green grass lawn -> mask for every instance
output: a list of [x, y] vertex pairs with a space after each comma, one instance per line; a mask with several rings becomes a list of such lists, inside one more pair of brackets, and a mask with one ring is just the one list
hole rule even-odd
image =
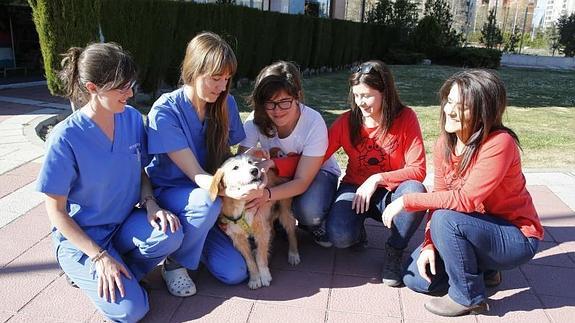
[[[508, 95], [508, 111], [504, 123], [518, 133], [523, 149], [523, 166], [527, 168], [546, 168], [575, 169], [575, 72], [502, 68], [497, 71], [506, 84]], [[424, 137], [426, 149], [428, 153], [428, 166], [431, 160], [430, 151], [439, 133], [439, 110], [437, 93], [442, 83], [451, 75], [462, 68], [443, 66], [426, 66], [422, 65], [400, 66], [391, 66], [400, 95], [405, 104], [414, 108], [418, 115]], [[347, 81], [348, 71], [343, 71], [304, 79], [305, 103], [321, 112], [329, 126], [337, 116], [348, 109], [347, 99], [348, 89]], [[243, 119], [250, 110], [243, 99], [251, 89], [246, 87], [232, 92], [240, 105]], [[344, 155], [340, 153], [337, 158], [341, 163], [345, 163]]]

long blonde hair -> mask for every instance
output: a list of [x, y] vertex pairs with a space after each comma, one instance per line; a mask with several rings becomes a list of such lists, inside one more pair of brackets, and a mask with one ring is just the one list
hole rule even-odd
[[[216, 34], [211, 32], [202, 32], [194, 37], [187, 45], [186, 52], [181, 69], [181, 83], [188, 85], [193, 85], [195, 80], [202, 75], [220, 75], [225, 73], [232, 75], [236, 72], [237, 66], [237, 60], [233, 51], [227, 42], [223, 38]], [[213, 173], [230, 154], [228, 139], [229, 137], [229, 121], [228, 114], [227, 97], [229, 93], [229, 83], [225, 91], [221, 93], [215, 102], [211, 103], [206, 103], [206, 115], [207, 129], [205, 137], [208, 158], [205, 167], [208, 172]]]

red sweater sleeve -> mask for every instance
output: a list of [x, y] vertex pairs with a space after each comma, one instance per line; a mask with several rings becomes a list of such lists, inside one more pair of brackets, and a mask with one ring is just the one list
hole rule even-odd
[[[516, 152], [517, 147], [512, 137], [505, 133], [500, 133], [491, 136], [482, 144], [477, 153], [475, 162], [470, 167], [469, 174], [462, 185], [458, 189], [438, 191], [434, 189], [434, 193], [420, 193], [406, 194], [404, 197], [404, 203], [406, 210], [410, 211], [415, 210], [436, 209], [443, 208], [467, 213], [481, 210], [483, 201], [500, 185], [513, 161], [513, 157]], [[441, 152], [435, 152], [442, 157]]]
[[[341, 146], [340, 142], [341, 134], [343, 130], [342, 126], [345, 119], [341, 115], [331, 126], [328, 131], [328, 147], [324, 156], [324, 162], [332, 156]], [[278, 158], [272, 158], [272, 162], [273, 161], [277, 170], [278, 176], [283, 177], [294, 177], [301, 156], [297, 156], [289, 156]]]
[[[433, 154], [434, 176], [434, 181], [433, 192], [440, 191], [447, 191], [447, 185], [444, 176], [444, 168], [442, 164], [443, 160], [445, 138], [439, 138], [436, 143], [434, 147]], [[428, 215], [425, 228], [424, 239], [422, 246], [422, 250], [429, 248], [434, 248], [431, 236], [430, 225], [430, 221], [433, 214], [434, 209], [430, 209]]]
[[401, 148], [404, 154], [405, 165], [401, 168], [395, 170], [382, 173], [383, 183], [388, 190], [394, 190], [402, 183], [407, 180], [415, 180], [423, 182], [426, 175], [426, 158], [421, 129], [416, 115], [413, 110], [406, 108], [402, 113], [402, 119], [401, 126], [396, 131], [403, 136], [402, 144]]

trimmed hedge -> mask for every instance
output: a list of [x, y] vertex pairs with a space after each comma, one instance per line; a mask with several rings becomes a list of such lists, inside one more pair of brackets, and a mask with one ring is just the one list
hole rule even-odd
[[175, 85], [179, 82], [180, 65], [184, 55], [187, 42], [199, 32], [209, 30], [222, 35], [232, 46], [238, 58], [237, 77], [253, 78], [261, 68], [276, 60], [283, 59], [296, 62], [301, 68], [338, 67], [368, 59], [382, 58], [390, 44], [386, 35], [387, 29], [382, 26], [362, 24], [348, 21], [266, 12], [241, 6], [158, 0], [29, 0], [40, 40], [48, 84], [53, 95], [62, 93], [55, 73], [59, 68], [59, 55], [71, 46], [84, 46], [90, 42], [99, 41], [99, 29], [107, 41], [117, 42], [132, 54], [139, 68], [139, 82], [145, 92], [155, 92], [163, 81], [170, 85]]
[[454, 47], [440, 50], [431, 58], [433, 63], [444, 65], [458, 66], [472, 68], [487, 68], [496, 69], [500, 67], [501, 51], [494, 49], [467, 47], [459, 48], [461, 47]]

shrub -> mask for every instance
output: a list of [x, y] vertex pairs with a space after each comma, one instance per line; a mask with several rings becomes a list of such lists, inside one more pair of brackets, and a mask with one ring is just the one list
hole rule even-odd
[[472, 68], [487, 68], [496, 69], [500, 67], [501, 53], [499, 50], [493, 49], [469, 47], [460, 48], [455, 47], [444, 49], [439, 51], [432, 59], [433, 63], [444, 65], [458, 66]]

